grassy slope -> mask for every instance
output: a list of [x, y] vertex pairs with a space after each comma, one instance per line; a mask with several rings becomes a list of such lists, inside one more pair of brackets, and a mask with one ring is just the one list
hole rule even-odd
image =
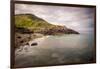
[[53, 25], [40, 18], [37, 17], [37, 16], [29, 14], [17, 14], [19, 15], [15, 15], [15, 26], [18, 28], [25, 28], [30, 29], [34, 31], [42, 29], [45, 29], [50, 28], [56, 26], [54, 25]]

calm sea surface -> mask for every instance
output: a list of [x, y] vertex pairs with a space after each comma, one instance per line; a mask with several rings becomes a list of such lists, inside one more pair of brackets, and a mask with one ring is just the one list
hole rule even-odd
[[15, 67], [25, 67], [34, 66], [45, 65], [49, 65], [64, 64], [79, 63], [85, 63], [92, 62], [94, 59], [95, 52], [94, 49], [95, 51], [94, 46], [94, 38], [93, 36], [95, 35], [90, 34], [86, 33], [88, 34], [78, 34], [80, 35], [72, 34], [68, 35], [56, 36], [47, 36], [40, 38], [34, 40], [30, 42], [30, 44], [34, 42], [36, 42], [39, 44], [35, 46], [27, 46], [21, 47], [18, 49], [16, 49], [15, 54]]

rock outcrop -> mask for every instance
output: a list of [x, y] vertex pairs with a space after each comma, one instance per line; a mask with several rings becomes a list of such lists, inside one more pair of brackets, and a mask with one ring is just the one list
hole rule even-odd
[[55, 26], [55, 27], [44, 29], [37, 32], [38, 33], [40, 33], [46, 35], [51, 35], [64, 34], [79, 34], [79, 32], [73, 30], [65, 27], [66, 26]]

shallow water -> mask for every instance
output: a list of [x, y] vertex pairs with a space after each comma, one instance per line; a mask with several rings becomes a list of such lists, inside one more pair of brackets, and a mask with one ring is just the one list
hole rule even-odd
[[47, 36], [40, 38], [34, 40], [30, 42], [30, 44], [34, 42], [36, 42], [39, 44], [35, 46], [27, 46], [21, 47], [18, 49], [16, 49], [15, 54], [15, 67], [26, 67], [33, 66], [48, 65], [64, 64], [77, 63], [84, 63], [93, 62], [95, 56], [94, 56], [95, 54], [94, 49], [95, 51], [94, 46], [94, 38], [93, 36], [95, 35], [87, 34], [80, 34], [78, 35], [74, 34], [69, 34], [71, 35], [54, 36]]

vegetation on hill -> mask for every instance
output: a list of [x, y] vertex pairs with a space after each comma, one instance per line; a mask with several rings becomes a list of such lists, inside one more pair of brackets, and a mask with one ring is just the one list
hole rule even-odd
[[32, 30], [35, 32], [41, 29], [45, 29], [55, 26], [51, 24], [42, 19], [37, 17], [37, 16], [29, 14], [17, 14], [19, 15], [15, 15], [15, 26], [18, 28], [24, 28]]

